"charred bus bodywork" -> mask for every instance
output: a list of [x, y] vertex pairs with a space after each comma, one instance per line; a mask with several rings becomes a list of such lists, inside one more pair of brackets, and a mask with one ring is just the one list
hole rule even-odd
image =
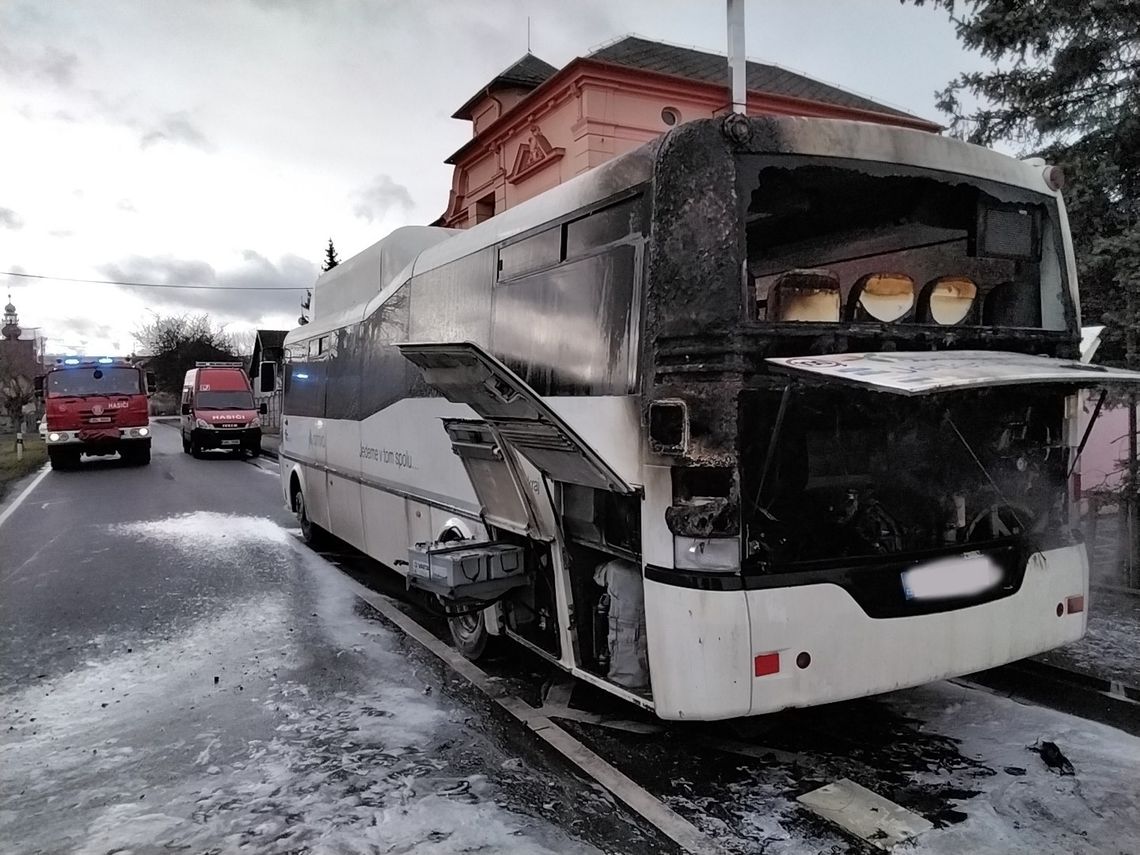
[[[1128, 376], [1070, 362], [1077, 355], [1079, 312], [1064, 209], [1042, 168], [925, 133], [847, 122], [733, 117], [693, 122], [465, 232], [405, 235], [343, 264], [317, 285], [313, 321], [288, 336], [282, 490], [307, 524], [328, 530], [389, 565], [424, 571], [408, 584], [463, 601], [452, 630], [461, 646], [477, 653], [479, 632], [507, 634], [578, 675], [670, 718], [726, 718], [865, 695], [985, 668], [1062, 644], [1084, 633], [1085, 549], [1068, 534], [1065, 495], [1071, 446], [1067, 401], [1076, 387]], [[626, 635], [597, 622], [607, 598], [619, 601]], [[458, 556], [469, 561], [489, 600], [461, 582]], [[486, 539], [522, 569], [491, 571]], [[457, 550], [430, 542], [454, 538], [475, 545]], [[449, 555], [436, 581], [432, 553]], [[374, 278], [395, 258], [401, 271]]]
[[[646, 559], [646, 597], [656, 700], [691, 716], [712, 713], [699, 699], [716, 696], [716, 712], [752, 713], [876, 692], [999, 664], [1078, 638], [1083, 633], [1086, 559], [1067, 518], [1071, 395], [1075, 388], [1112, 379], [1109, 372], [1078, 364], [1079, 307], [1065, 212], [1049, 170], [948, 139], [871, 125], [791, 119], [753, 120], [731, 117], [723, 123], [692, 123], [666, 138], [658, 157], [645, 303], [644, 416], [650, 447], [670, 463], [658, 489], [672, 493], [666, 520], [674, 551]], [[664, 697], [659, 663], [684, 655], [672, 639], [695, 612], [719, 626], [746, 625], [753, 679], [736, 683], [719, 663], [746, 656], [741, 633], [702, 640], [703, 677]], [[1045, 361], [1061, 370], [1045, 380], [1037, 370]]]

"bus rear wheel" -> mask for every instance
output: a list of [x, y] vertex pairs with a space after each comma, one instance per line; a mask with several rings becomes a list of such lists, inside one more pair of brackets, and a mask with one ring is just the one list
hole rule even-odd
[[487, 629], [483, 610], [477, 612], [448, 617], [448, 626], [456, 648], [467, 660], [476, 661], [493, 652], [497, 638], [491, 635]]

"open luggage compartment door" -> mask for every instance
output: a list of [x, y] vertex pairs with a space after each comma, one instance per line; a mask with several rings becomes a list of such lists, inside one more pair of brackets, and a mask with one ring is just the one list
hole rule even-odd
[[451, 401], [468, 405], [492, 427], [498, 439], [532, 463], [537, 469], [555, 480], [626, 494], [634, 492], [633, 488], [607, 463], [519, 377], [500, 361], [472, 342], [455, 343], [406, 343], [397, 345], [403, 355], [421, 369], [425, 380]]
[[536, 539], [551, 540], [543, 531], [529, 496], [528, 485], [510, 451], [502, 449], [493, 429], [484, 421], [460, 419], [444, 419], [444, 426], [451, 441], [454, 453], [461, 458], [480, 503], [484, 521], [493, 526]]

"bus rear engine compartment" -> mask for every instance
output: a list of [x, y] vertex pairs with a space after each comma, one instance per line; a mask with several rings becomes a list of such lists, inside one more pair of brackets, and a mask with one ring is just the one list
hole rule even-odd
[[1067, 449], [1063, 429], [1065, 392], [1057, 389], [993, 389], [908, 398], [865, 390], [790, 385], [783, 391], [745, 393], [741, 403], [743, 524], [746, 537], [744, 567], [753, 571], [805, 570], [833, 562], [968, 548], [1000, 542], [1072, 542], [1067, 529]]

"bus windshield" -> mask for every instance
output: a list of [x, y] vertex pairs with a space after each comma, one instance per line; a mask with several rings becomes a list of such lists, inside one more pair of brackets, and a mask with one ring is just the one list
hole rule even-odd
[[1063, 530], [1067, 452], [1063, 437], [1064, 392], [1005, 388], [910, 398], [862, 390], [792, 386], [785, 392], [752, 393], [743, 401], [742, 424], [749, 425], [740, 478], [750, 558], [769, 566], [880, 556], [999, 541], [1030, 534], [1051, 535]]
[[120, 367], [92, 368], [83, 367], [52, 371], [48, 374], [47, 389], [47, 397], [106, 395], [134, 395], [143, 393], [140, 371], [134, 368]]
[[1067, 295], [1064, 260], [1056, 201], [1050, 196], [978, 178], [890, 164], [795, 156], [747, 155], [740, 160], [738, 178], [744, 209], [748, 264], [753, 284], [753, 320], [775, 322], [887, 323], [1066, 330], [1074, 314]]
[[198, 391], [195, 405], [197, 409], [230, 410], [249, 410], [254, 408], [252, 394], [247, 390], [222, 390], [214, 391]]

